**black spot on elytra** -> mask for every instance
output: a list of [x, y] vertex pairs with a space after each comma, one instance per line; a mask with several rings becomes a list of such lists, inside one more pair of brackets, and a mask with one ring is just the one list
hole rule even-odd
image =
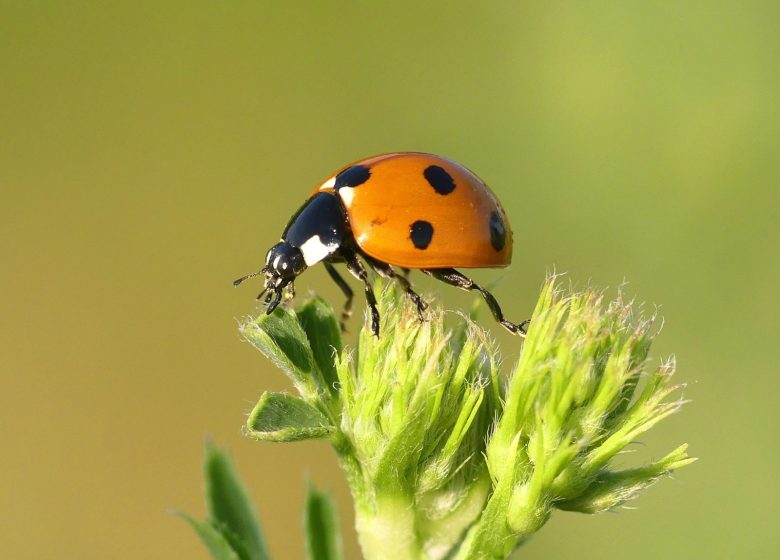
[[446, 170], [439, 166], [431, 165], [425, 169], [424, 176], [428, 182], [439, 195], [447, 195], [453, 192], [456, 186], [452, 177], [448, 174]]
[[426, 249], [430, 244], [434, 232], [432, 224], [426, 221], [417, 221], [410, 225], [410, 238], [415, 247], [422, 250]]
[[370, 169], [362, 165], [356, 165], [348, 168], [339, 173], [336, 177], [334, 187], [337, 190], [343, 187], [356, 187], [366, 182], [369, 178], [371, 174]]
[[503, 219], [500, 213], [494, 210], [490, 215], [489, 224], [491, 244], [496, 251], [499, 252], [504, 248], [506, 241], [506, 230]]

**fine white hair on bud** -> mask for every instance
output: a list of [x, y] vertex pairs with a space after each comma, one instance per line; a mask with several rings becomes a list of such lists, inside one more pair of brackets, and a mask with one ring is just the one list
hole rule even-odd
[[278, 393], [265, 393], [247, 420], [247, 435], [262, 441], [286, 441], [323, 438], [332, 442], [352, 488], [359, 539], [366, 559], [391, 558], [504, 558], [547, 521], [555, 509], [592, 513], [618, 508], [664, 475], [693, 462], [682, 445], [659, 460], [625, 470], [613, 467], [613, 459], [649, 429], [681, 408], [680, 386], [671, 383], [676, 364], [671, 357], [653, 369], [648, 355], [657, 330], [633, 303], [589, 289], [580, 292], [562, 289], [553, 275], [542, 287], [517, 364], [507, 373], [500, 372], [498, 347], [487, 332], [464, 316], [432, 306], [421, 323], [414, 308], [392, 284], [378, 288], [382, 336], [376, 337], [364, 326], [353, 349], [344, 348], [332, 307], [317, 297], [294, 310], [284, 309], [243, 323], [242, 335], [290, 376], [301, 397]]

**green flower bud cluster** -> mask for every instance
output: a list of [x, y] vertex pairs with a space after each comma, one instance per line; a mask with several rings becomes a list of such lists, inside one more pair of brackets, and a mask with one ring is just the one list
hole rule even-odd
[[247, 434], [255, 439], [275, 442], [325, 438], [333, 444], [353, 492], [359, 540], [366, 559], [504, 558], [546, 522], [554, 508], [591, 513], [617, 508], [660, 477], [693, 461], [681, 446], [662, 459], [634, 469], [613, 470], [611, 460], [657, 422], [677, 411], [684, 401], [672, 396], [682, 387], [672, 384], [673, 360], [648, 372], [648, 354], [653, 337], [652, 322], [636, 315], [632, 306], [619, 299], [609, 303], [592, 289], [579, 293], [564, 292], [551, 277], [543, 286], [517, 366], [509, 376], [500, 374], [498, 351], [488, 334], [467, 318], [455, 314], [454, 325], [445, 322], [444, 311], [432, 305], [427, 322], [419, 322], [415, 310], [390, 285], [381, 291], [379, 306], [383, 321], [380, 338], [363, 329], [353, 350], [344, 349], [332, 308], [318, 297], [293, 310], [280, 310], [242, 324], [242, 335], [289, 376], [300, 396], [266, 392], [248, 418]]

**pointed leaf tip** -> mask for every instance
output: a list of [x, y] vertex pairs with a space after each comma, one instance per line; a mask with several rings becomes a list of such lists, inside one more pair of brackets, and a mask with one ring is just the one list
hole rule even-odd
[[248, 435], [255, 439], [264, 441], [285, 442], [324, 438], [335, 430], [327, 418], [315, 408], [301, 399], [285, 393], [279, 393], [265, 392], [249, 416], [247, 423]]

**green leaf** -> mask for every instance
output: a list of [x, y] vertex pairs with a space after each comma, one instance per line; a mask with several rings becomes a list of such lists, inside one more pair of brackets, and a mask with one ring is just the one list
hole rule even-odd
[[318, 492], [313, 486], [309, 484], [304, 519], [304, 525], [306, 536], [306, 543], [307, 559], [312, 560], [340, 560], [343, 556], [342, 544], [337, 513], [331, 496], [325, 492]]
[[257, 517], [246, 492], [233, 466], [229, 455], [211, 444], [207, 444], [204, 468], [206, 487], [206, 499], [211, 524], [220, 531], [224, 539], [232, 543], [231, 549], [244, 549], [247, 560], [268, 560], [268, 555]]
[[229, 541], [217, 527], [212, 523], [208, 521], [204, 522], [198, 522], [188, 515], [180, 512], [176, 512], [177, 515], [189, 523], [193, 528], [209, 551], [214, 560], [242, 560], [242, 557], [234, 550]]
[[316, 297], [309, 300], [296, 309], [298, 319], [309, 340], [314, 359], [322, 376], [324, 385], [335, 395], [337, 391], [336, 387], [337, 377], [334, 356], [340, 354], [342, 350], [342, 343], [340, 329], [332, 308], [323, 298]]
[[255, 439], [264, 441], [285, 442], [322, 438], [328, 436], [334, 429], [327, 418], [315, 408], [301, 399], [285, 393], [279, 393], [265, 392], [249, 416], [247, 423], [248, 434]]
[[272, 315], [262, 315], [258, 318], [241, 325], [240, 331], [247, 340], [280, 368], [290, 378], [301, 395], [308, 400], [316, 400], [320, 392], [319, 382], [314, 357], [306, 334], [293, 313], [279, 307]]

